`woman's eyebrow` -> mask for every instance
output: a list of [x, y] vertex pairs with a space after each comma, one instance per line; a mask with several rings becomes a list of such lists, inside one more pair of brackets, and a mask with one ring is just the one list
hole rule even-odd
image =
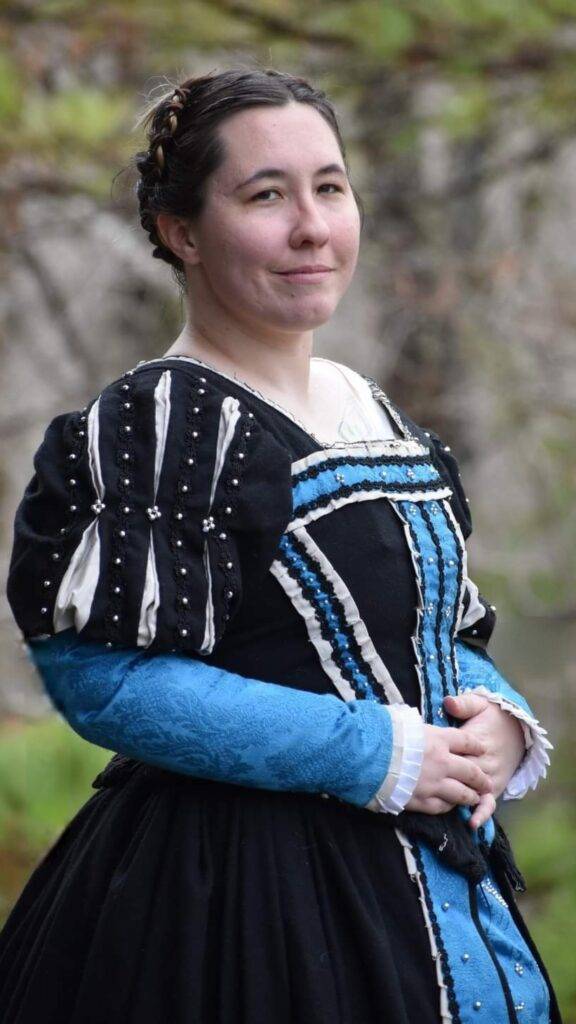
[[[235, 192], [247, 185], [263, 178], [287, 178], [288, 176], [285, 172], [278, 168], [262, 168], [234, 188]], [[315, 172], [315, 176], [326, 174], [339, 174], [346, 176], [345, 170], [338, 163], [333, 163], [320, 168]]]

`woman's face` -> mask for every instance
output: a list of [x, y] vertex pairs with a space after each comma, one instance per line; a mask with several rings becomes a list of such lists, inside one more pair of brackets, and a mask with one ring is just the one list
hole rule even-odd
[[[221, 305], [227, 316], [242, 322], [244, 327], [285, 332], [309, 330], [328, 321], [353, 277], [358, 255], [360, 218], [337, 141], [329, 125], [314, 108], [295, 102], [284, 107], [252, 108], [233, 115], [218, 128], [226, 153], [224, 162], [208, 181], [205, 206], [191, 233], [196, 247], [196, 263], [193, 267], [192, 293], [195, 310], [207, 287], [211, 292], [210, 302]], [[319, 264], [329, 269], [325, 272], [289, 277], [285, 271]]]

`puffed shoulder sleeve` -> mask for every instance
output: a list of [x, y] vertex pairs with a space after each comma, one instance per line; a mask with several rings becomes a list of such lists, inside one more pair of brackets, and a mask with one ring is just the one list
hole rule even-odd
[[[458, 627], [458, 636], [476, 646], [486, 648], [494, 630], [496, 622], [495, 608], [481, 595], [476, 585], [468, 575], [467, 568], [467, 555], [464, 549], [464, 580], [463, 599]], [[450, 503], [464, 541], [468, 539], [472, 532], [472, 521], [468, 499], [464, 490], [457, 461], [449, 446], [445, 445], [434, 432], [429, 432], [433, 455], [440, 472], [452, 490]]]
[[291, 455], [244, 403], [187, 366], [168, 369], [150, 363], [109, 385], [85, 410], [57, 416], [49, 426], [34, 459], [34, 473], [17, 511], [7, 593], [12, 610], [25, 639], [51, 635], [71, 627], [87, 640], [167, 651], [211, 653], [239, 608], [246, 589], [255, 586], [268, 569], [292, 512]]

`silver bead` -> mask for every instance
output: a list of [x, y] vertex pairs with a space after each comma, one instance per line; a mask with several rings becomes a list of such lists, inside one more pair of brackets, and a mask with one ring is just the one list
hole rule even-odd
[[208, 532], [211, 530], [215, 529], [215, 522], [214, 517], [210, 515], [211, 516], [205, 517], [202, 521], [202, 528], [203, 532]]
[[123, 482], [125, 486], [128, 486], [130, 483], [130, 479], [128, 478], [123, 478]]
[[114, 564], [119, 565], [122, 563], [122, 559], [120, 557], [116, 557], [114, 560]]
[[95, 514], [99, 515], [104, 508], [105, 508], [105, 504], [98, 498], [91, 506], [91, 510], [95, 512]]
[[199, 407], [193, 407], [193, 410], [192, 410], [194, 414], [198, 414], [200, 411]]
[[186, 628], [182, 628], [180, 631], [180, 635], [185, 638], [188, 634], [188, 630]]
[[494, 612], [496, 611], [496, 606], [494, 605], [490, 605], [490, 609]]
[[43, 614], [43, 615], [48, 613], [48, 608], [44, 606], [44, 607], [41, 608], [41, 614]]
[[175, 541], [177, 547], [182, 547], [183, 542], [181, 542], [183, 541], [179, 539]]
[[115, 586], [112, 591], [116, 594], [120, 594], [121, 593], [121, 589], [119, 586]]
[[202, 377], [199, 378], [199, 379], [201, 383], [207, 383], [206, 378]]
[[68, 457], [70, 461], [71, 460], [72, 461], [76, 459], [76, 454], [74, 453], [70, 453]]
[[238, 478], [233, 478], [231, 482], [232, 482], [232, 485], [237, 486], [238, 486], [239, 482]]
[[124, 425], [123, 430], [128, 433], [131, 432], [131, 428], [132, 429], [130, 425]]
[[153, 521], [161, 517], [161, 513], [162, 514], [157, 505], [152, 506], [146, 509], [146, 513], [149, 519]]
[[233, 562], [229, 561], [226, 563], [226, 567], [229, 569], [233, 568]]
[[424, 431], [425, 435], [425, 436], [429, 437], [431, 436], [430, 432], [426, 431], [425, 432]]
[[245, 454], [241, 452], [239, 453], [238, 454], [238, 458], [241, 460], [245, 458]]
[[432, 662], [435, 661], [435, 654], [431, 653], [428, 657], [428, 660]]
[[445, 712], [443, 707], [439, 706], [437, 709], [437, 713], [438, 717], [443, 718], [445, 717]]
[[77, 482], [75, 478], [70, 478], [69, 480], [69, 484], [72, 486], [75, 486]]
[[205, 394], [205, 389], [203, 388], [199, 388], [198, 391], [199, 394]]
[[76, 512], [77, 510], [77, 505], [73, 504], [69, 506], [69, 510], [72, 512]]
[[51, 586], [52, 582], [52, 581], [47, 579], [43, 581], [43, 584], [44, 588], [48, 588]]
[[113, 645], [112, 642], [108, 641], [107, 643], [106, 641], [105, 647], [109, 649], [112, 648]]
[[54, 561], [58, 561], [60, 558], [60, 554], [57, 552], [53, 552], [51, 557]]
[[122, 452], [122, 459], [126, 461], [130, 459], [130, 455], [128, 452], [124, 452], [123, 454]]
[[187, 574], [187, 570], [185, 567], [181, 567], [180, 569], [180, 573], [182, 576], [186, 576]]
[[525, 1003], [523, 1001], [515, 1005], [514, 1008], [516, 1011], [520, 1011], [524, 1010], [525, 1006]]
[[192, 465], [194, 464], [194, 460], [192, 457], [188, 457], [187, 459], [187, 463], [188, 465]]
[[254, 414], [252, 412], [248, 412], [248, 416], [251, 420], [252, 419], [254, 418]]
[[466, 499], [465, 499], [467, 503], [470, 503], [470, 500], [467, 496]]
[[450, 452], [451, 450], [450, 446], [444, 446], [443, 450], [446, 452]]
[[122, 539], [123, 538], [126, 536], [126, 531], [124, 530], [119, 530], [119, 535]]
[[461, 958], [462, 962], [467, 963], [470, 959], [470, 954], [466, 952], [462, 954]]
[[517, 974], [522, 975], [524, 971], [524, 966], [520, 963], [516, 963], [515, 966], [515, 970]]
[[175, 518], [180, 521], [181, 520], [183, 519], [183, 513], [179, 511], [175, 514]]
[[245, 437], [249, 437], [251, 436], [251, 432], [249, 431], [245, 431]]
[[119, 620], [119, 616], [118, 614], [114, 614], [112, 617], [112, 619], [114, 622], [118, 622]]
[[232, 590], [228, 590], [226, 593], [226, 595], [228, 598], [232, 598], [234, 596], [234, 592]]
[[125, 402], [124, 404], [124, 408], [126, 409], [130, 409], [132, 407], [132, 403], [130, 402]]
[[197, 438], [199, 436], [198, 431], [193, 431], [192, 433], [192, 437]]
[[446, 911], [450, 908], [450, 902], [446, 901], [442, 903], [442, 908], [445, 912]]
[[448, 561], [448, 565], [452, 567], [453, 566], [455, 565], [455, 561], [453, 559], [449, 559]]
[[478, 1010], [482, 1008], [482, 1003], [480, 1000], [476, 1000], [473, 1005], [474, 1010]]
[[181, 603], [186, 606], [188, 605], [189, 601], [189, 599], [185, 596], [181, 598]]
[[122, 509], [123, 513], [125, 514], [129, 514], [131, 510], [129, 506], [124, 506]]
[[476, 636], [478, 634], [478, 630], [476, 629], [472, 629], [472, 635]]
[[183, 493], [187, 493], [189, 489], [188, 486], [189, 485], [183, 484], [181, 488], [181, 490]]
[[230, 514], [232, 513], [232, 509], [230, 506], [226, 506], [224, 510], [226, 514]]
[[78, 436], [82, 437], [85, 436], [85, 431], [83, 430], [79, 430], [78, 432]]
[[223, 540], [227, 539], [227, 535], [224, 531], [219, 534], [219, 538]]
[[130, 386], [130, 385], [126, 383], [122, 385], [122, 390], [124, 391], [128, 391]]
[[65, 527], [61, 527], [59, 532], [62, 534], [66, 533], [66, 529]]
[[432, 556], [429, 556], [427, 560], [429, 564], [434, 564], [435, 560], [436, 559]]
[[83, 415], [80, 418], [81, 423], [86, 421], [86, 417], [87, 416]]

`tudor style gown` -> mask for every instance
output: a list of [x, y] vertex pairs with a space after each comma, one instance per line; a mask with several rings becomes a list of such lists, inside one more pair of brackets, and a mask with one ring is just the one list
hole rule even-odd
[[[535, 752], [543, 733], [521, 696], [504, 681], [484, 651], [495, 616], [467, 576], [465, 539], [471, 531], [470, 517], [454, 459], [436, 436], [412, 423], [369, 378], [361, 378], [390, 428], [388, 438], [323, 445], [277, 405], [245, 384], [196, 359], [174, 356], [141, 364], [108, 387], [86, 410], [55, 418], [35, 459], [35, 474], [18, 511], [8, 593], [15, 616], [29, 642], [73, 631], [111, 660], [140, 647], [152, 658], [184, 655], [220, 669], [223, 686], [234, 674], [313, 695], [334, 695], [353, 706], [415, 706], [429, 724], [446, 725], [442, 696], [478, 686], [531, 727]], [[473, 838], [463, 808], [444, 816], [375, 813], [375, 786], [334, 785], [331, 794], [292, 782], [291, 769], [269, 757], [267, 786], [257, 788], [242, 765], [185, 774], [143, 757], [116, 757], [94, 783], [96, 790], [33, 873], [0, 935], [0, 1014], [3, 1024], [213, 1024], [340, 1024], [555, 1023], [561, 1020], [548, 976], [514, 901], [512, 861], [494, 819]], [[143, 737], [162, 713], [162, 699], [151, 697], [146, 723], [124, 722]], [[516, 796], [539, 775], [536, 757], [516, 775]]]

